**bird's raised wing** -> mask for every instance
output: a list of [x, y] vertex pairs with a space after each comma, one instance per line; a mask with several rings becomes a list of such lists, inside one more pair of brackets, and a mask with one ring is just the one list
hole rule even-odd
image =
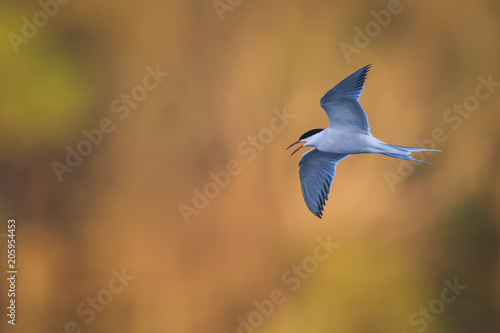
[[372, 65], [367, 65], [344, 79], [325, 94], [320, 101], [320, 105], [327, 113], [329, 120], [329, 128], [342, 128], [351, 131], [361, 132], [367, 134], [371, 132], [366, 114], [358, 101], [362, 92], [367, 73]]
[[330, 188], [333, 182], [336, 166], [338, 162], [350, 154], [335, 154], [322, 152], [315, 148], [303, 154], [303, 155], [299, 163], [299, 173], [302, 191], [305, 202], [307, 206], [313, 214], [320, 218], [322, 217], [323, 207], [330, 191]]

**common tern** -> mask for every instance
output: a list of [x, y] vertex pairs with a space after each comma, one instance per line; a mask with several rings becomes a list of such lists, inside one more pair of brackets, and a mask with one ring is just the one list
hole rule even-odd
[[371, 134], [367, 116], [358, 101], [362, 92], [367, 73], [372, 65], [367, 65], [344, 79], [325, 94], [320, 101], [320, 105], [325, 111], [330, 122], [327, 129], [315, 129], [305, 132], [297, 141], [290, 145], [287, 149], [295, 145], [300, 145], [291, 155], [303, 147], [313, 146], [313, 149], [302, 155], [299, 164], [299, 174], [303, 197], [308, 208], [318, 219], [322, 217], [324, 206], [329, 194], [334, 178], [336, 166], [341, 160], [353, 154], [376, 153], [396, 158], [427, 163], [429, 163], [410, 157], [411, 152], [438, 151], [433, 149], [414, 148], [387, 144], [377, 139]]

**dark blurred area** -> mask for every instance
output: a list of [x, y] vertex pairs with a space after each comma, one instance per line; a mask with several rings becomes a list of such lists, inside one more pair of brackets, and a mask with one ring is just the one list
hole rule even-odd
[[[1, 332], [402, 332], [500, 332], [500, 171], [500, 63], [500, 3], [493, 1], [361, 1], [354, 3], [336, 1], [280, 2], [235, 0], [120, 2], [43, 0], [39, 2], [3, 2], [0, 6], [1, 63], [0, 116], [0, 245], [2, 276], [7, 274], [7, 219], [15, 217], [18, 272], [16, 326], [8, 324], [6, 281], [1, 284]], [[416, 164], [377, 155], [354, 155], [340, 163], [322, 221], [311, 215], [303, 201], [298, 174], [299, 157], [284, 150], [309, 129], [327, 127], [327, 117], [319, 105], [320, 97], [343, 78], [369, 63], [373, 64], [360, 100], [369, 117], [373, 135], [391, 144], [438, 149], [442, 152], [416, 156], [432, 164]]]

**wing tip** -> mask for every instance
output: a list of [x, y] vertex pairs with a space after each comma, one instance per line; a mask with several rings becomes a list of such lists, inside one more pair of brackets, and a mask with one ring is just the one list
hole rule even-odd
[[314, 210], [310, 208], [310, 210], [317, 218], [322, 219], [323, 213], [323, 207], [319, 208], [321, 209], [315, 210]]
[[[312, 211], [314, 215], [320, 219], [322, 219], [323, 215], [324, 208], [326, 203], [325, 198], [323, 198], [318, 204], [316, 211], [313, 211], [311, 208], [311, 213]], [[328, 198], [326, 195], [326, 200], [328, 200]]]
[[[345, 78], [335, 86], [323, 95], [320, 101], [320, 106], [325, 107], [331, 100], [336, 95], [341, 94], [341, 97], [352, 98], [359, 100], [362, 91], [367, 77], [367, 74], [373, 65], [370, 63]], [[342, 87], [343, 84], [346, 87]], [[336, 92], [335, 90], [340, 90]]]
[[367, 75], [370, 70], [372, 66], [372, 64], [371, 63], [358, 70], [361, 72], [358, 78], [357, 84], [358, 88], [362, 88], [367, 77]]

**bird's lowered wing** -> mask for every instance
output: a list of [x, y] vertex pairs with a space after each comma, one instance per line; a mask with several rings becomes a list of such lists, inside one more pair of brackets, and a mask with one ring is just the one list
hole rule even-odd
[[320, 101], [320, 105], [327, 113], [329, 120], [329, 128], [340, 128], [352, 131], [361, 132], [366, 134], [370, 133], [370, 129], [367, 116], [358, 101], [362, 92], [367, 73], [372, 65], [367, 65], [344, 79], [325, 94]]
[[302, 191], [305, 202], [307, 206], [313, 214], [320, 218], [322, 217], [323, 207], [330, 191], [330, 188], [333, 182], [336, 166], [338, 162], [350, 154], [335, 154], [322, 152], [315, 148], [303, 154], [303, 155], [299, 163], [299, 173]]

